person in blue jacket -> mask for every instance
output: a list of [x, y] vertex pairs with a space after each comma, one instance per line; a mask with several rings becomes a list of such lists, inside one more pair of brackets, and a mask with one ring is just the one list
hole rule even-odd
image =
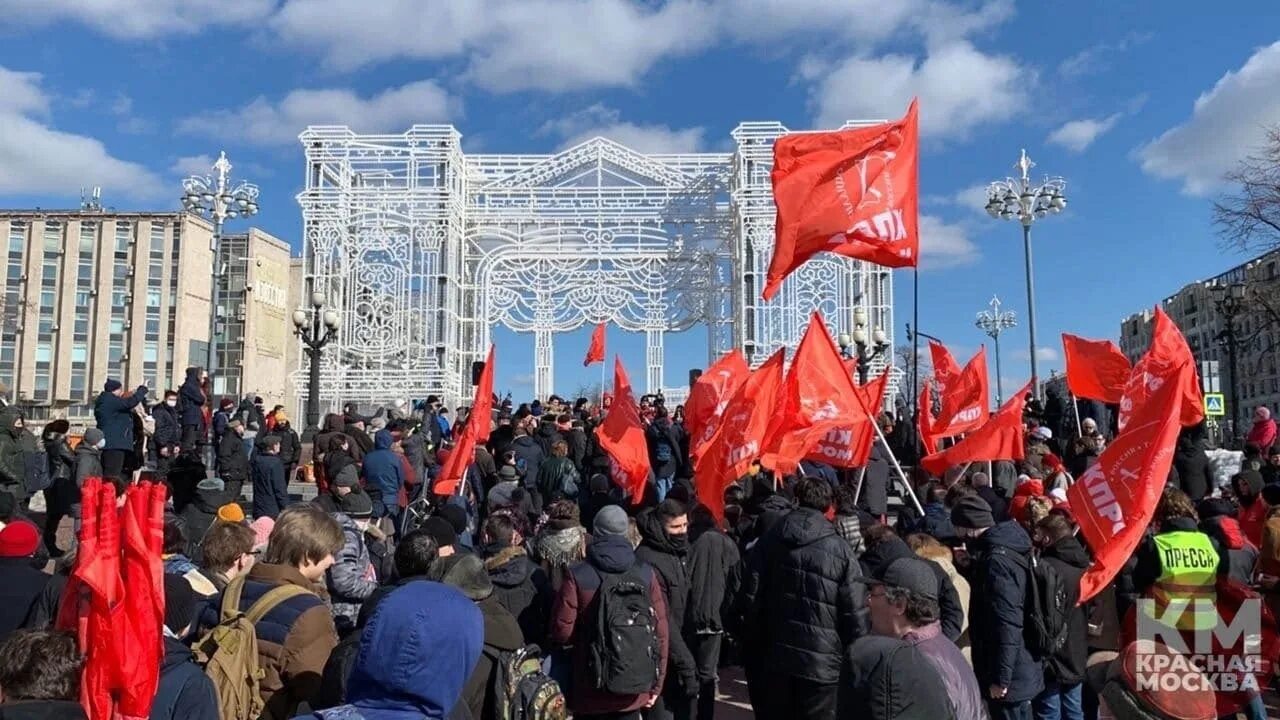
[[484, 639], [482, 615], [477, 606], [457, 589], [436, 582], [420, 581], [407, 584], [391, 592], [381, 601], [361, 635], [359, 653], [349, 681], [348, 704], [315, 712], [312, 717], [321, 720], [442, 720], [450, 715], [460, 698], [466, 681], [480, 657]]
[[118, 482], [130, 477], [136, 463], [130, 460], [134, 452], [134, 430], [133, 409], [147, 397], [148, 390], [147, 386], [140, 386], [130, 395], [125, 395], [119, 380], [107, 379], [104, 385], [104, 391], [95, 399], [94, 414], [98, 429], [102, 431], [106, 442], [101, 454], [104, 475]]
[[393, 516], [398, 505], [398, 494], [405, 481], [404, 468], [401, 455], [391, 449], [395, 441], [394, 434], [387, 430], [381, 430], [375, 435], [374, 449], [364, 456], [361, 473], [367, 490], [374, 502], [374, 517]]

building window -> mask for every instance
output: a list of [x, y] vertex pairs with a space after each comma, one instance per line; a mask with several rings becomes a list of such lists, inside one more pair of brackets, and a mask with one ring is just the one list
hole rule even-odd
[[16, 385], [17, 349], [17, 338], [20, 326], [23, 295], [23, 284], [24, 252], [26, 247], [27, 223], [20, 221], [12, 221], [9, 226], [8, 248], [6, 260], [5, 286], [0, 301], [0, 381], [12, 388]]

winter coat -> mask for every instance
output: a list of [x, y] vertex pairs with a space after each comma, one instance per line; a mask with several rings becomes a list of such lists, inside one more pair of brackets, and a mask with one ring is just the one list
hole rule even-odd
[[324, 720], [441, 720], [459, 715], [449, 712], [459, 705], [465, 681], [481, 655], [483, 639], [482, 611], [455, 589], [433, 582], [414, 582], [388, 595], [384, 604], [385, 612], [374, 615], [362, 636], [365, 646], [353, 655], [350, 673], [341, 676], [348, 689], [345, 699], [348, 704], [315, 712], [311, 717]]
[[134, 424], [133, 409], [146, 398], [148, 388], [138, 387], [133, 394], [122, 398], [112, 393], [104, 391], [96, 399], [94, 405], [94, 414], [97, 427], [103, 432], [106, 441], [105, 450], [119, 450], [132, 452], [134, 448]]
[[204, 407], [210, 400], [204, 396], [204, 388], [200, 387], [200, 368], [187, 368], [187, 378], [182, 381], [182, 387], [178, 388], [178, 406], [182, 411], [182, 427], [204, 427]]
[[267, 517], [276, 518], [290, 503], [284, 468], [279, 456], [262, 452], [255, 452], [251, 462], [253, 490], [252, 513], [254, 518]]
[[202, 540], [214, 522], [219, 508], [236, 500], [230, 491], [204, 490], [197, 488], [191, 501], [184, 506], [179, 514], [186, 528], [188, 543], [187, 555], [198, 564], [202, 562]]
[[588, 673], [589, 639], [594, 631], [595, 597], [601, 585], [602, 573], [622, 573], [637, 565], [636, 554], [629, 541], [623, 536], [606, 536], [595, 540], [588, 546], [586, 560], [576, 564], [567, 572], [552, 607], [549, 641], [560, 646], [571, 646], [572, 681], [568, 687], [568, 706], [575, 715], [588, 715], [633, 712], [645, 706], [648, 695], [660, 695], [664, 686], [669, 649], [668, 613], [666, 599], [658, 573], [652, 568], [640, 562], [641, 572], [650, 575], [650, 599], [656, 618], [660, 655], [658, 665], [659, 677], [650, 693], [627, 696], [615, 695], [595, 688]]
[[[652, 467], [655, 477], [666, 478], [682, 474], [684, 461], [680, 453], [681, 442], [668, 417], [654, 420], [646, 429], [646, 438]], [[669, 458], [665, 461], [659, 459], [660, 447], [666, 445], [669, 449]]]
[[519, 547], [509, 547], [502, 550], [485, 561], [485, 566], [494, 588], [494, 596], [516, 619], [527, 643], [544, 645], [553, 594], [548, 574], [530, 559], [526, 551]]
[[[326, 661], [338, 640], [329, 608], [321, 598], [312, 591], [312, 584], [294, 567], [257, 563], [248, 572], [240, 602], [240, 610], [244, 611], [274, 587], [287, 584], [300, 586], [309, 592], [292, 597], [269, 611], [255, 626], [259, 655], [259, 668], [264, 672], [259, 689], [267, 706], [261, 720], [284, 720], [295, 716], [298, 704], [315, 696]], [[199, 624], [202, 631], [207, 631], [218, 624], [222, 598], [220, 592], [207, 603], [201, 613]], [[383, 658], [397, 657], [393, 652]]]
[[981, 687], [997, 685], [1008, 689], [1005, 702], [1014, 703], [1031, 700], [1043, 689], [1043, 671], [1041, 663], [1034, 659], [1026, 646], [1023, 635], [1028, 559], [1031, 549], [1030, 536], [1014, 521], [1004, 521], [986, 530], [971, 547], [972, 562], [969, 577], [971, 586], [970, 631], [974, 669]]
[[366, 489], [374, 500], [376, 513], [379, 502], [388, 509], [395, 506], [400, 488], [404, 486], [405, 477], [400, 455], [390, 449], [394, 439], [391, 432], [384, 430], [377, 432], [374, 450], [365, 456], [361, 472]]
[[[492, 455], [496, 458], [500, 460], [505, 452], [509, 450], [511, 443], [514, 438], [514, 427], [509, 423], [504, 425], [500, 424], [491, 432], [486, 445]], [[572, 445], [570, 441], [570, 454], [572, 457]]]
[[568, 456], [583, 477], [588, 477], [587, 469], [585, 465], [589, 446], [588, 439], [584, 428], [572, 428], [565, 437], [569, 452]]
[[497, 717], [493, 675], [496, 669], [496, 657], [502, 653], [514, 651], [524, 646], [525, 642], [518, 623], [497, 598], [492, 595], [475, 603], [482, 613], [484, 633], [483, 651], [465, 685], [459, 702], [467, 704], [472, 720], [503, 720]]
[[890, 479], [890, 467], [887, 455], [881, 443], [877, 440], [873, 445], [864, 471], [858, 506], [877, 518], [887, 514], [888, 510], [888, 491]]
[[[963, 634], [965, 623], [965, 607], [961, 602], [957, 589], [943, 566], [933, 562], [932, 567], [939, 584], [939, 599], [940, 619], [943, 631], [947, 638], [956, 642]], [[897, 537], [889, 537], [878, 543], [863, 554], [860, 560], [865, 575], [872, 577], [879, 577], [893, 560], [914, 555], [905, 541]]]
[[155, 422], [155, 429], [152, 436], [151, 445], [157, 452], [161, 448], [169, 448], [181, 445], [182, 429], [178, 409], [169, 407], [166, 403], [162, 402], [151, 407], [150, 413]]
[[957, 539], [956, 532], [950, 518], [950, 511], [942, 502], [924, 504], [924, 516], [909, 521], [907, 520], [900, 521], [900, 536], [913, 533], [924, 533], [929, 535], [944, 544], [950, 544]]
[[196, 664], [192, 651], [181, 642], [167, 635], [163, 639], [165, 652], [161, 661], [159, 680], [152, 706], [150, 720], [220, 720], [218, 700], [213, 683], [200, 666]]
[[[357, 427], [353, 424], [347, 424], [344, 428], [344, 432], [352, 441], [353, 454], [358, 460], [375, 449], [375, 442], [370, 436], [368, 432]], [[355, 455], [358, 451], [359, 455]]]
[[1246, 448], [1256, 450], [1258, 454], [1264, 457], [1268, 454], [1271, 447], [1277, 439], [1277, 428], [1275, 420], [1269, 416], [1261, 420], [1255, 420], [1246, 438]]
[[34, 567], [31, 557], [9, 557], [0, 559], [0, 638], [7, 637], [9, 633], [22, 627], [34, 603], [44, 590], [51, 576]]
[[80, 502], [79, 488], [75, 481], [76, 456], [70, 448], [64, 435], [60, 433], [45, 433], [44, 445], [48, 463], [51, 486], [44, 492], [48, 506], [47, 513], [67, 513], [72, 505]]
[[1179, 436], [1174, 453], [1173, 465], [1177, 472], [1181, 489], [1195, 502], [1199, 502], [1214, 488], [1214, 481], [1208, 458], [1204, 451], [1203, 442], [1185, 435]]
[[243, 438], [236, 432], [229, 431], [225, 433], [218, 447], [217, 459], [218, 477], [227, 482], [237, 481], [244, 482], [248, 480], [250, 472], [249, 461], [243, 442]]
[[[956, 637], [947, 636], [959, 647], [967, 662], [972, 666], [970, 651], [969, 629], [970, 597], [971, 593], [969, 583], [955, 567], [952, 552], [949, 548], [931, 549], [922, 548], [916, 552], [920, 557], [931, 561], [942, 569], [946, 579], [940, 585], [940, 607], [945, 600], [950, 605], [950, 594], [946, 589], [948, 582], [954, 594], [954, 600], [959, 613], [949, 609], [942, 613], [944, 634], [948, 633], [948, 617], [957, 617], [959, 621], [958, 633]], [[957, 631], [953, 624], [951, 632]]]
[[296, 431], [286, 423], [277, 425], [271, 433], [280, 439], [280, 447], [278, 455], [286, 467], [299, 464], [301, 454], [301, 444], [300, 439]]
[[537, 443], [542, 451], [545, 457], [550, 457], [552, 452], [551, 449], [553, 444], [564, 439], [557, 427], [553, 422], [548, 422], [544, 421], [539, 423], [538, 427], [534, 434], [534, 439]]
[[983, 692], [968, 661], [957, 646], [942, 633], [940, 624], [936, 621], [910, 631], [902, 638], [917, 648], [942, 680], [953, 710], [955, 720], [985, 720], [988, 716]]
[[1089, 652], [1088, 621], [1089, 608], [1085, 605], [1077, 606], [1080, 578], [1092, 562], [1089, 554], [1074, 536], [1069, 536], [1040, 551], [1041, 561], [1050, 564], [1065, 581], [1072, 610], [1068, 626], [1067, 640], [1063, 648], [1045, 660], [1045, 677], [1056, 681], [1062, 685], [1072, 685], [1083, 681]]
[[754, 645], [778, 672], [818, 683], [834, 683], [839, 680], [843, 650], [867, 632], [865, 585], [857, 579], [861, 569], [847, 542], [837, 535], [832, 524], [817, 509], [801, 508], [791, 511], [760, 541], [762, 552], [757, 555], [758, 565], [748, 570], [744, 591], [749, 615], [748, 626], [761, 635]]
[[1001, 490], [991, 486], [981, 486], [976, 488], [976, 494], [985, 501], [992, 508], [992, 516], [996, 522], [1002, 522], [1009, 519], [1007, 497]]
[[724, 632], [722, 609], [730, 596], [730, 582], [741, 558], [735, 542], [713, 525], [692, 527], [688, 567], [690, 582], [688, 620], [689, 630], [695, 634]]
[[101, 461], [101, 452], [98, 448], [88, 446], [83, 442], [77, 446], [75, 453], [75, 481], [77, 488], [82, 488], [85, 480], [90, 477], [102, 478], [103, 472]]
[[514, 453], [519, 467], [520, 461], [524, 460], [524, 486], [531, 489], [535, 487], [538, 470], [541, 466], [546, 456], [541, 447], [536, 440], [528, 436], [518, 436], [513, 439], [509, 447], [510, 451]]
[[332, 448], [338, 447], [342, 438], [348, 438], [348, 454], [358, 463], [364, 456], [356, 442], [345, 433], [345, 424], [341, 415], [330, 414], [326, 415], [321, 431], [314, 436], [314, 447], [318, 448], [327, 453]]
[[838, 515], [834, 518], [834, 523], [837, 534], [848, 542], [850, 547], [854, 554], [855, 559], [859, 558], [865, 550], [865, 544], [861, 528], [861, 519], [856, 515]]
[[667, 535], [661, 519], [653, 509], [647, 509], [636, 517], [637, 528], [641, 537], [641, 544], [636, 550], [636, 558], [656, 569], [667, 600], [670, 643], [668, 676], [672, 682], [679, 682], [686, 695], [697, 694], [697, 665], [687, 641], [693, 634], [686, 613], [690, 596], [689, 547], [687, 535], [675, 539]]
[[582, 490], [583, 480], [570, 459], [566, 457], [560, 457], [550, 456], [539, 467], [537, 473], [537, 487], [542, 496], [544, 505], [561, 498], [577, 501]]
[[837, 707], [833, 717], [875, 720], [929, 720], [950, 718], [953, 700], [948, 698], [946, 685], [919, 647], [905, 640], [872, 634], [861, 638], [844, 651], [847, 658], [837, 692]]
[[1259, 554], [1258, 547], [1251, 544], [1244, 535], [1237, 519], [1227, 516], [1220, 516], [1201, 521], [1199, 528], [1217, 543], [1220, 555], [1219, 575], [1224, 575], [1245, 585], [1251, 584], [1254, 576], [1254, 570]]
[[355, 627], [362, 604], [371, 596], [378, 586], [376, 574], [366, 542], [365, 534], [349, 516], [338, 512], [333, 516], [343, 528], [344, 543], [333, 564], [325, 574], [337, 631], [341, 634]]
[[22, 419], [21, 411], [11, 406], [0, 407], [0, 486], [26, 488], [25, 454], [22, 443], [23, 428], [14, 427], [18, 420]]
[[87, 717], [78, 701], [63, 701], [29, 700], [0, 703], [0, 720], [83, 720]]

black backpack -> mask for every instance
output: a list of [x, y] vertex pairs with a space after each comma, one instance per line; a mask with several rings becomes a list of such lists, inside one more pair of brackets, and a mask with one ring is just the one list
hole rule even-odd
[[1028, 649], [1034, 657], [1042, 659], [1056, 655], [1067, 643], [1070, 618], [1075, 606], [1071, 591], [1066, 580], [1051, 563], [1042, 561], [1035, 552], [1029, 559], [997, 547], [996, 552], [1014, 559], [1017, 564], [1027, 571], [1026, 598], [1024, 604], [1024, 624], [1023, 633]]
[[588, 676], [596, 688], [616, 695], [637, 695], [652, 691], [658, 680], [660, 671], [660, 648], [657, 630], [658, 619], [650, 598], [652, 570], [646, 566], [632, 568], [622, 573], [600, 573], [601, 583], [596, 595], [595, 615], [588, 647]]

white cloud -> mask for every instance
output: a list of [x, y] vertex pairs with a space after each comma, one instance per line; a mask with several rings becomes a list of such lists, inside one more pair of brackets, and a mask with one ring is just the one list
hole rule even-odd
[[1114, 43], [1100, 43], [1087, 47], [1063, 60], [1058, 67], [1058, 74], [1068, 78], [1076, 78], [1103, 71], [1110, 65], [1110, 57], [1149, 40], [1154, 34], [1147, 32], [1130, 32]]
[[839, 63], [815, 87], [812, 98], [817, 110], [817, 124], [822, 127], [838, 127], [847, 120], [897, 117], [905, 110], [913, 96], [921, 100], [920, 122], [922, 135], [935, 138], [964, 137], [977, 126], [988, 121], [1007, 120], [1025, 105], [1027, 89], [1035, 80], [1035, 72], [1021, 67], [1013, 57], [985, 54], [966, 41], [956, 41], [931, 49], [924, 59], [896, 54], [874, 57], [856, 56]]
[[48, 110], [50, 99], [40, 86], [40, 74], [16, 72], [0, 67], [0, 193], [31, 195], [45, 193], [67, 194], [87, 185], [99, 185], [116, 195], [137, 198], [149, 198], [161, 195], [165, 189], [158, 177], [143, 166], [112, 157], [100, 141], [90, 137], [59, 131], [43, 123], [43, 116]]
[[1181, 180], [1183, 192], [1192, 195], [1208, 195], [1221, 188], [1223, 174], [1256, 149], [1263, 139], [1264, 127], [1275, 124], [1280, 117], [1280, 41], [1256, 51], [1240, 69], [1228, 72], [1219, 79], [1212, 89], [1200, 95], [1195, 102], [1191, 117], [1137, 150], [1137, 156], [1144, 171], [1153, 177]]
[[84, 24], [108, 36], [124, 39], [156, 38], [175, 33], [192, 34], [208, 26], [221, 25], [227, 26], [247, 24], [265, 19], [274, 8], [276, 0], [133, 0], [0, 0], [0, 14], [7, 22], [42, 26], [64, 21]]
[[170, 167], [170, 172], [176, 174], [185, 176], [192, 175], [206, 175], [210, 173], [212, 166], [215, 161], [210, 154], [199, 154], [201, 155], [179, 157]]
[[919, 219], [921, 269], [936, 270], [971, 265], [979, 259], [980, 252], [976, 245], [970, 240], [964, 227], [959, 224], [950, 224], [935, 216], [922, 214]]
[[[1053, 363], [1060, 361], [1060, 355], [1056, 348], [1049, 346], [1038, 346], [1036, 349], [1036, 355], [1038, 362], [1045, 363]], [[1030, 356], [1029, 350], [1024, 348], [1016, 350], [1012, 353], [1012, 357], [1016, 360], [1027, 362]]]
[[1051, 132], [1046, 141], [1063, 147], [1074, 153], [1081, 153], [1100, 136], [1110, 131], [1122, 117], [1122, 113], [1115, 113], [1105, 118], [1072, 120], [1062, 125]]
[[239, 110], [218, 110], [188, 117], [179, 123], [179, 132], [217, 137], [231, 133], [248, 142], [261, 145], [284, 145], [297, 142], [297, 135], [306, 126], [312, 124], [345, 124], [360, 132], [386, 132], [407, 130], [411, 124], [456, 120], [461, 111], [461, 102], [433, 81], [418, 81], [368, 97], [361, 97], [349, 89], [293, 90], [277, 102], [261, 96]]
[[534, 373], [519, 373], [509, 377], [509, 385], [516, 387], [532, 387], [535, 379]]
[[546, 123], [539, 129], [538, 134], [548, 134], [563, 138], [562, 148], [567, 148], [597, 136], [605, 137], [642, 153], [684, 153], [701, 151], [705, 146], [705, 128], [699, 127], [675, 129], [665, 125], [639, 125], [621, 120], [619, 111], [598, 103], [580, 111]]

